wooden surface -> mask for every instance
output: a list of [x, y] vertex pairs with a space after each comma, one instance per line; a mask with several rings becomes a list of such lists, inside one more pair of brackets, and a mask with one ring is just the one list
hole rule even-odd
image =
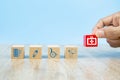
[[[26, 48], [25, 46], [26, 55], [25, 59], [23, 60], [11, 60], [10, 58], [10, 54], [11, 46], [7, 46], [4, 45], [0, 46], [0, 80], [120, 80], [120, 48], [112, 48], [108, 46], [100, 46], [97, 48], [87, 48], [80, 46], [78, 52], [79, 52], [78, 59], [79, 60], [65, 60], [64, 57], [61, 56], [59, 61], [50, 60], [46, 57], [43, 56], [47, 56], [47, 51], [45, 51], [49, 48], [46, 47], [46, 49], [43, 47], [44, 48], [43, 52], [44, 52], [41, 60], [30, 60], [28, 56], [27, 58], [27, 55], [29, 55], [29, 48]], [[65, 52], [61, 52], [62, 55]], [[60, 47], [64, 48], [63, 46]]]

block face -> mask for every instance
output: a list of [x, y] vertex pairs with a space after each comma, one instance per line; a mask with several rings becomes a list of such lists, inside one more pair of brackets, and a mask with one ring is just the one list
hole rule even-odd
[[15, 46], [17, 47], [12, 47], [11, 50], [11, 59], [24, 59], [24, 47]]
[[55, 47], [51, 46], [51, 48], [49, 45], [48, 50], [48, 58], [51, 59], [60, 59], [60, 48], [59, 47]]
[[84, 38], [84, 46], [87, 47], [97, 47], [98, 45], [98, 39], [96, 35], [85, 35]]
[[42, 53], [42, 47], [30, 47], [30, 54], [29, 52], [30, 59], [41, 59]]
[[68, 46], [69, 47], [65, 47], [65, 53], [64, 56], [65, 54], [65, 59], [77, 59], [78, 57], [78, 47], [74, 47]]

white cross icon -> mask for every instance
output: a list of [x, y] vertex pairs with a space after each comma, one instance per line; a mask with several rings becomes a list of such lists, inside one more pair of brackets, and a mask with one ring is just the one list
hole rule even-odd
[[94, 42], [94, 40], [92, 39], [90, 39], [90, 43], [93, 44]]
[[[87, 44], [90, 45], [96, 45], [97, 43], [96, 42], [96, 38], [95, 38], [92, 36], [89, 37], [91, 38], [87, 38]], [[90, 42], [90, 43], [89, 44], [89, 42]]]

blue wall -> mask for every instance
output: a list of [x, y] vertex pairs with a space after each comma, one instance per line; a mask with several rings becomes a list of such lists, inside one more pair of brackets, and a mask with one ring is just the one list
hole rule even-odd
[[[83, 35], [91, 33], [92, 29], [98, 20], [101, 18], [116, 12], [119, 11], [120, 11], [120, 0], [73, 0], [0, 0], [0, 43], [15, 44], [83, 44]], [[106, 43], [105, 40], [102, 40], [98, 42], [101, 43]]]

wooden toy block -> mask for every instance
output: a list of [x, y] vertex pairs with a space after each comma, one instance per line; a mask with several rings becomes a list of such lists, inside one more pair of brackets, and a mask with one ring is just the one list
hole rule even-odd
[[40, 45], [30, 45], [30, 51], [29, 49], [30, 52], [29, 53], [30, 59], [41, 59], [42, 53], [42, 46]]
[[84, 46], [87, 47], [98, 47], [98, 39], [96, 35], [84, 35]]
[[65, 58], [66, 59], [77, 59], [78, 57], [78, 47], [76, 46], [65, 46], [65, 52], [64, 50], [65, 54], [64, 52]]
[[11, 59], [24, 59], [24, 53], [25, 55], [24, 50], [24, 45], [13, 45], [11, 49]]
[[51, 45], [49, 46], [48, 47], [48, 58], [51, 59], [60, 59], [60, 47], [57, 45]]

